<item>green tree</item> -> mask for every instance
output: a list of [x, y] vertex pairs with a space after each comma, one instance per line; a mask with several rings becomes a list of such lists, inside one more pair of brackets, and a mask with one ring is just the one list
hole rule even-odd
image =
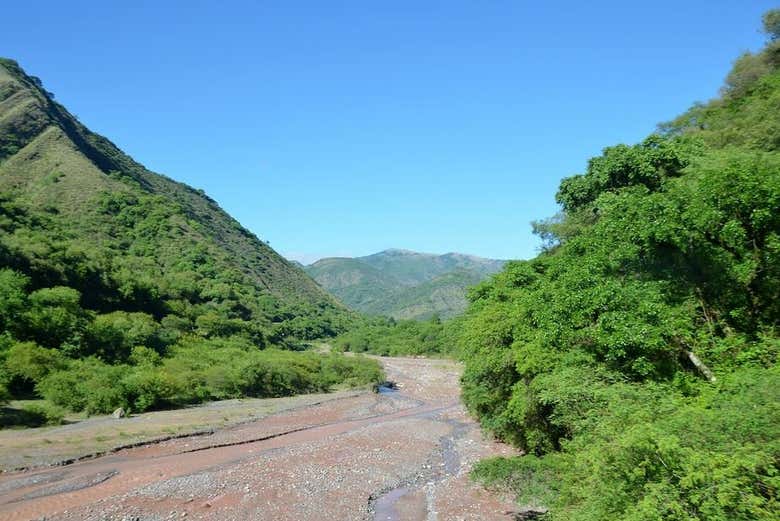
[[772, 9], [764, 14], [762, 18], [764, 32], [768, 35], [771, 40], [775, 40], [780, 39], [780, 9]]
[[26, 288], [29, 283], [29, 278], [20, 273], [8, 268], [0, 268], [0, 330], [17, 330], [22, 313], [26, 307], [27, 297]]
[[108, 314], [97, 315], [92, 323], [86, 329], [87, 354], [95, 355], [106, 361], [127, 360], [135, 346], [145, 346], [160, 351], [165, 347], [161, 335], [161, 326], [147, 313], [116, 311]]
[[88, 321], [88, 315], [80, 306], [80, 293], [73, 288], [62, 286], [40, 289], [31, 293], [28, 298], [30, 306], [23, 316], [26, 337], [33, 339], [41, 345], [52, 348], [62, 347], [69, 352], [76, 352], [80, 349], [81, 336]]

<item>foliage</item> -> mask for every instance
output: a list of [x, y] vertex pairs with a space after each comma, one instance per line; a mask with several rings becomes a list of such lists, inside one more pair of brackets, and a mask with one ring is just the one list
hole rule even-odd
[[32, 342], [13, 343], [5, 356], [5, 371], [11, 379], [17, 379], [33, 385], [51, 372], [63, 369], [67, 364], [63, 355], [56, 350], [44, 348]]
[[772, 58], [775, 42], [770, 42], [765, 50], [737, 61], [720, 99], [696, 107], [638, 145], [610, 147], [589, 162], [586, 173], [563, 180], [557, 195], [563, 213], [533, 226], [545, 241], [545, 251], [534, 260], [509, 263], [503, 272], [472, 290], [460, 340], [466, 365], [462, 381], [464, 401], [485, 428], [526, 451], [529, 456], [482, 462], [473, 475], [486, 483], [511, 487], [525, 505], [550, 507], [550, 520], [732, 520], [775, 519], [778, 508], [780, 445], [780, 388], [777, 363], [780, 284], [780, 132], [777, 116], [780, 99], [780, 72]]
[[339, 350], [360, 353], [370, 353], [383, 356], [427, 355], [440, 355], [451, 356], [455, 354], [458, 326], [459, 322], [457, 318], [444, 323], [435, 317], [425, 322], [409, 320], [398, 321], [382, 318], [368, 318], [354, 328], [333, 340], [334, 346]]
[[144, 169], [106, 139], [87, 130], [43, 89], [40, 80], [27, 74], [12, 60], [0, 59], [0, 328], [0, 403], [13, 398], [46, 397], [50, 402], [74, 411], [109, 412], [119, 405], [138, 411], [224, 397], [281, 395], [324, 390], [336, 385], [368, 383], [379, 375], [376, 363], [361, 359], [339, 360], [283, 350], [300, 348], [309, 339], [333, 336], [346, 330], [356, 318], [301, 271], [236, 222], [203, 193]]
[[617, 519], [637, 520], [660, 519], [697, 519], [732, 520], [772, 519], [777, 510], [780, 486], [777, 455], [780, 450], [780, 388], [777, 369], [744, 368], [729, 374], [714, 387], [706, 388], [695, 398], [686, 397], [667, 385], [616, 384], [608, 388], [604, 408], [586, 411], [588, 427], [566, 444], [564, 452], [514, 458], [485, 460], [476, 467], [473, 477], [484, 483], [514, 490], [521, 504], [553, 507], [549, 519], [584, 520]]
[[766, 12], [762, 17], [763, 27], [764, 31], [772, 41], [780, 39], [780, 9], [773, 9]]
[[13, 428], [40, 427], [50, 425], [60, 425], [65, 423], [65, 410], [57, 406], [43, 400], [37, 400], [33, 401], [19, 402], [0, 408], [0, 428], [8, 427]]
[[190, 337], [171, 347], [169, 355], [162, 358], [149, 348], [134, 348], [131, 359], [133, 364], [108, 365], [95, 358], [72, 360], [66, 368], [49, 374], [37, 381], [37, 388], [41, 395], [54, 404], [73, 410], [84, 410], [90, 413], [108, 413], [120, 406], [135, 412], [180, 406], [209, 400], [246, 397], [277, 397], [309, 392], [325, 392], [336, 386], [356, 386], [369, 385], [382, 380], [381, 370], [375, 361], [360, 357], [350, 357], [273, 349], [259, 350], [241, 338], [206, 340]]
[[44, 402], [36, 402], [24, 405], [22, 409], [26, 414], [30, 416], [30, 426], [47, 425], [60, 425], [64, 423], [65, 411], [57, 406]]

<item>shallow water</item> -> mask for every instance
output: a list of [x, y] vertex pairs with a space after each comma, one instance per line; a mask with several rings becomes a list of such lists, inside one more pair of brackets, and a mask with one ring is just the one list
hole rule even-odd
[[397, 511], [396, 506], [397, 502], [410, 491], [408, 487], [403, 487], [394, 489], [379, 497], [374, 505], [374, 521], [400, 521], [400, 513]]

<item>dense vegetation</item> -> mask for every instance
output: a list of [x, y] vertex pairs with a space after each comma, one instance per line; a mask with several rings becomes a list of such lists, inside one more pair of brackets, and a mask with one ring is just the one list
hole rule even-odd
[[764, 18], [770, 41], [761, 53], [744, 55], [736, 62], [720, 98], [694, 108], [639, 144], [611, 146], [589, 162], [586, 173], [562, 180], [557, 196], [563, 213], [534, 225], [546, 244], [546, 251], [531, 261], [510, 263], [501, 274], [472, 290], [463, 330], [466, 369], [462, 380], [465, 403], [488, 430], [528, 452], [524, 457], [484, 461], [474, 474], [487, 483], [508, 483], [518, 494], [520, 503], [549, 509], [546, 519], [575, 521], [628, 520], [733, 520], [778, 519], [780, 482], [780, 374], [778, 366], [780, 303], [780, 150], [780, 10]]
[[501, 269], [505, 261], [482, 258], [455, 253], [440, 255], [420, 253], [404, 250], [391, 249], [367, 256], [354, 258], [326, 258], [306, 267], [306, 271], [319, 283], [352, 309], [374, 316], [387, 316], [398, 319], [428, 320], [436, 316], [446, 319], [462, 313], [466, 307], [466, 292], [468, 288]]
[[332, 336], [345, 330], [355, 317], [321, 289], [310, 278], [233, 220], [203, 193], [146, 170], [105, 139], [87, 130], [13, 61], [0, 60], [0, 399], [41, 396], [68, 409], [102, 413], [122, 405], [136, 411], [231, 396], [272, 396], [325, 389], [340, 382], [366, 383], [379, 377], [375, 362], [285, 351], [298, 348], [305, 340]]
[[335, 338], [333, 343], [337, 350], [359, 353], [369, 353], [384, 356], [439, 356], [452, 357], [457, 356], [457, 351], [459, 328], [459, 319], [455, 318], [447, 322], [443, 322], [437, 317], [425, 321], [403, 320], [397, 321], [393, 319], [378, 317], [365, 319], [356, 323], [350, 330]]

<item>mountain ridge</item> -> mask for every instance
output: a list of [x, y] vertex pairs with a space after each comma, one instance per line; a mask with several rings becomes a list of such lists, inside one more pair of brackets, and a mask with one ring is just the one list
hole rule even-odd
[[500, 270], [507, 261], [454, 252], [439, 254], [418, 252], [406, 249], [392, 248], [360, 257], [327, 257], [305, 266], [306, 271], [324, 288], [332, 293], [350, 308], [373, 315], [386, 315], [398, 319], [426, 319], [435, 316], [449, 318], [462, 312], [466, 306], [465, 294], [468, 288]]
[[[236, 301], [238, 292], [251, 293], [253, 313], [243, 312], [244, 316], [259, 320], [268, 327], [293, 320], [296, 316], [315, 315], [323, 311], [346, 315], [347, 310], [292, 262], [287, 260], [220, 208], [216, 201], [202, 191], [149, 170], [123, 152], [108, 139], [89, 130], [47, 92], [39, 79], [24, 72], [17, 62], [3, 58], [0, 62], [0, 190], [31, 213], [43, 212], [55, 221], [62, 221], [67, 232], [83, 242], [88, 236], [109, 272], [125, 261], [145, 264], [150, 273], [149, 284], [155, 294], [163, 294], [181, 281], [174, 282], [181, 257], [208, 258], [201, 261], [215, 264], [226, 279], [218, 282], [204, 270], [196, 278], [200, 284], [233, 286], [233, 291], [223, 287], [221, 296], [199, 294], [189, 303]], [[161, 228], [155, 236], [147, 230], [147, 239], [158, 247], [133, 252], [135, 227], [143, 218], [155, 220]], [[25, 252], [16, 251], [9, 265], [19, 267], [30, 264]], [[128, 226], [117, 225], [118, 217], [127, 218]], [[169, 247], [174, 238], [181, 252]], [[243, 285], [252, 289], [240, 290], [235, 285]], [[199, 288], [192, 288], [192, 294], [201, 293]], [[177, 301], [180, 295], [167, 295]], [[164, 250], [165, 260], [159, 255]]]

